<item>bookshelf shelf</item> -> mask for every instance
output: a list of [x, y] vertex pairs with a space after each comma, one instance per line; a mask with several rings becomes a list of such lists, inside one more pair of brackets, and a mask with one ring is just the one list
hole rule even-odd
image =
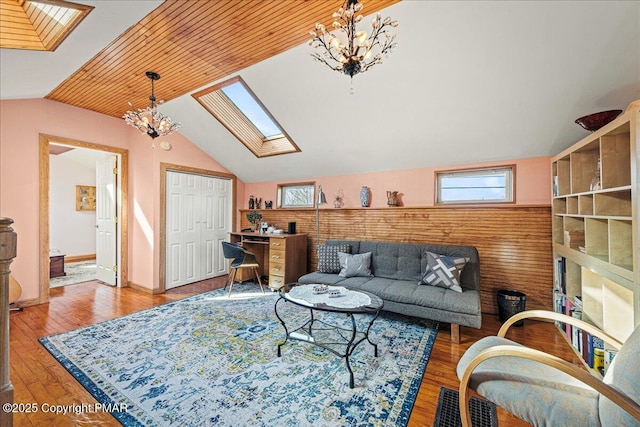
[[[640, 142], [640, 110], [632, 109], [551, 159], [552, 187], [552, 229], [553, 253], [555, 261], [554, 310], [581, 317], [623, 342], [640, 322], [640, 292], [638, 212], [637, 188], [640, 181], [640, 166], [637, 159]], [[590, 336], [565, 325], [560, 325], [568, 341], [589, 366], [593, 366], [593, 343]]]

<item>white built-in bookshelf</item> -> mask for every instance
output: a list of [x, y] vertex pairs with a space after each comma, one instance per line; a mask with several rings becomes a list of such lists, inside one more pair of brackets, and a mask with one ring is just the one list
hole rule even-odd
[[[552, 217], [553, 251], [555, 262], [554, 310], [568, 312], [567, 305], [578, 304], [583, 318], [623, 342], [640, 322], [640, 291], [638, 251], [638, 200], [637, 196], [640, 162], [638, 158], [640, 145], [640, 111], [634, 108], [559, 154], [552, 158]], [[576, 346], [575, 339], [581, 340], [578, 352], [585, 356], [582, 344], [587, 345], [587, 338], [574, 337], [566, 330], [568, 340]]]

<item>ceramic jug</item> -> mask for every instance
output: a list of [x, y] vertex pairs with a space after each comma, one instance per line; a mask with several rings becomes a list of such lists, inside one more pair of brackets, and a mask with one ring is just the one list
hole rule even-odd
[[398, 191], [387, 191], [388, 205], [389, 206], [398, 206]]

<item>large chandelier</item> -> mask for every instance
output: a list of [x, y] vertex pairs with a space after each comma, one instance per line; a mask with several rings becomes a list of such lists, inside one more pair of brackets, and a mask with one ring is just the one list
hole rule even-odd
[[344, 5], [332, 15], [334, 19], [331, 32], [327, 31], [326, 27], [320, 23], [316, 23], [315, 30], [310, 32], [313, 38], [308, 44], [317, 50], [312, 55], [315, 59], [326, 65], [333, 70], [341, 72], [353, 78], [354, 75], [367, 71], [376, 64], [382, 63], [382, 55], [387, 55], [396, 47], [395, 36], [388, 31], [390, 27], [397, 27], [398, 23], [387, 16], [383, 21], [379, 12], [372, 22], [372, 30], [369, 36], [366, 31], [356, 31], [356, 26], [363, 18], [361, 12], [363, 5], [356, 0], [345, 0]]
[[[174, 122], [168, 117], [157, 111], [156, 98], [154, 94], [154, 82], [160, 79], [160, 75], [154, 72], [147, 71], [146, 75], [151, 81], [151, 95], [148, 99], [152, 102], [147, 108], [127, 111], [123, 116], [126, 123], [138, 129], [143, 133], [148, 135], [153, 139], [159, 137], [168, 135], [181, 127], [180, 123]], [[133, 107], [130, 101], [129, 105]]]

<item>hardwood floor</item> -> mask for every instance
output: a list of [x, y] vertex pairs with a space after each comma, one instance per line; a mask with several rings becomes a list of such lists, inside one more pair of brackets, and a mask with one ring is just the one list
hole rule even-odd
[[[103, 412], [88, 413], [85, 407], [97, 401], [38, 343], [38, 338], [70, 330], [110, 319], [223, 286], [226, 276], [173, 289], [161, 295], [151, 295], [129, 288], [119, 289], [92, 282], [52, 289], [50, 303], [26, 308], [21, 312], [12, 312], [10, 318], [10, 350], [11, 378], [14, 388], [14, 402], [22, 404], [38, 403], [37, 412], [14, 414], [14, 426], [116, 426], [120, 425], [110, 414]], [[495, 334], [500, 325], [496, 315], [484, 315], [482, 330], [461, 327], [461, 344], [451, 344], [448, 324], [441, 324], [440, 328], [409, 423], [409, 427], [432, 426], [435, 413], [440, 386], [457, 389], [459, 383], [455, 371], [458, 359], [471, 344], [481, 337]], [[523, 328], [512, 328], [509, 337], [532, 347], [548, 351], [579, 365], [580, 363], [564, 339], [550, 323], [527, 322]], [[529, 425], [498, 408], [499, 425], [513, 427]], [[52, 413], [45, 403], [54, 408], [58, 405], [70, 406], [72, 413], [62, 414]]]

